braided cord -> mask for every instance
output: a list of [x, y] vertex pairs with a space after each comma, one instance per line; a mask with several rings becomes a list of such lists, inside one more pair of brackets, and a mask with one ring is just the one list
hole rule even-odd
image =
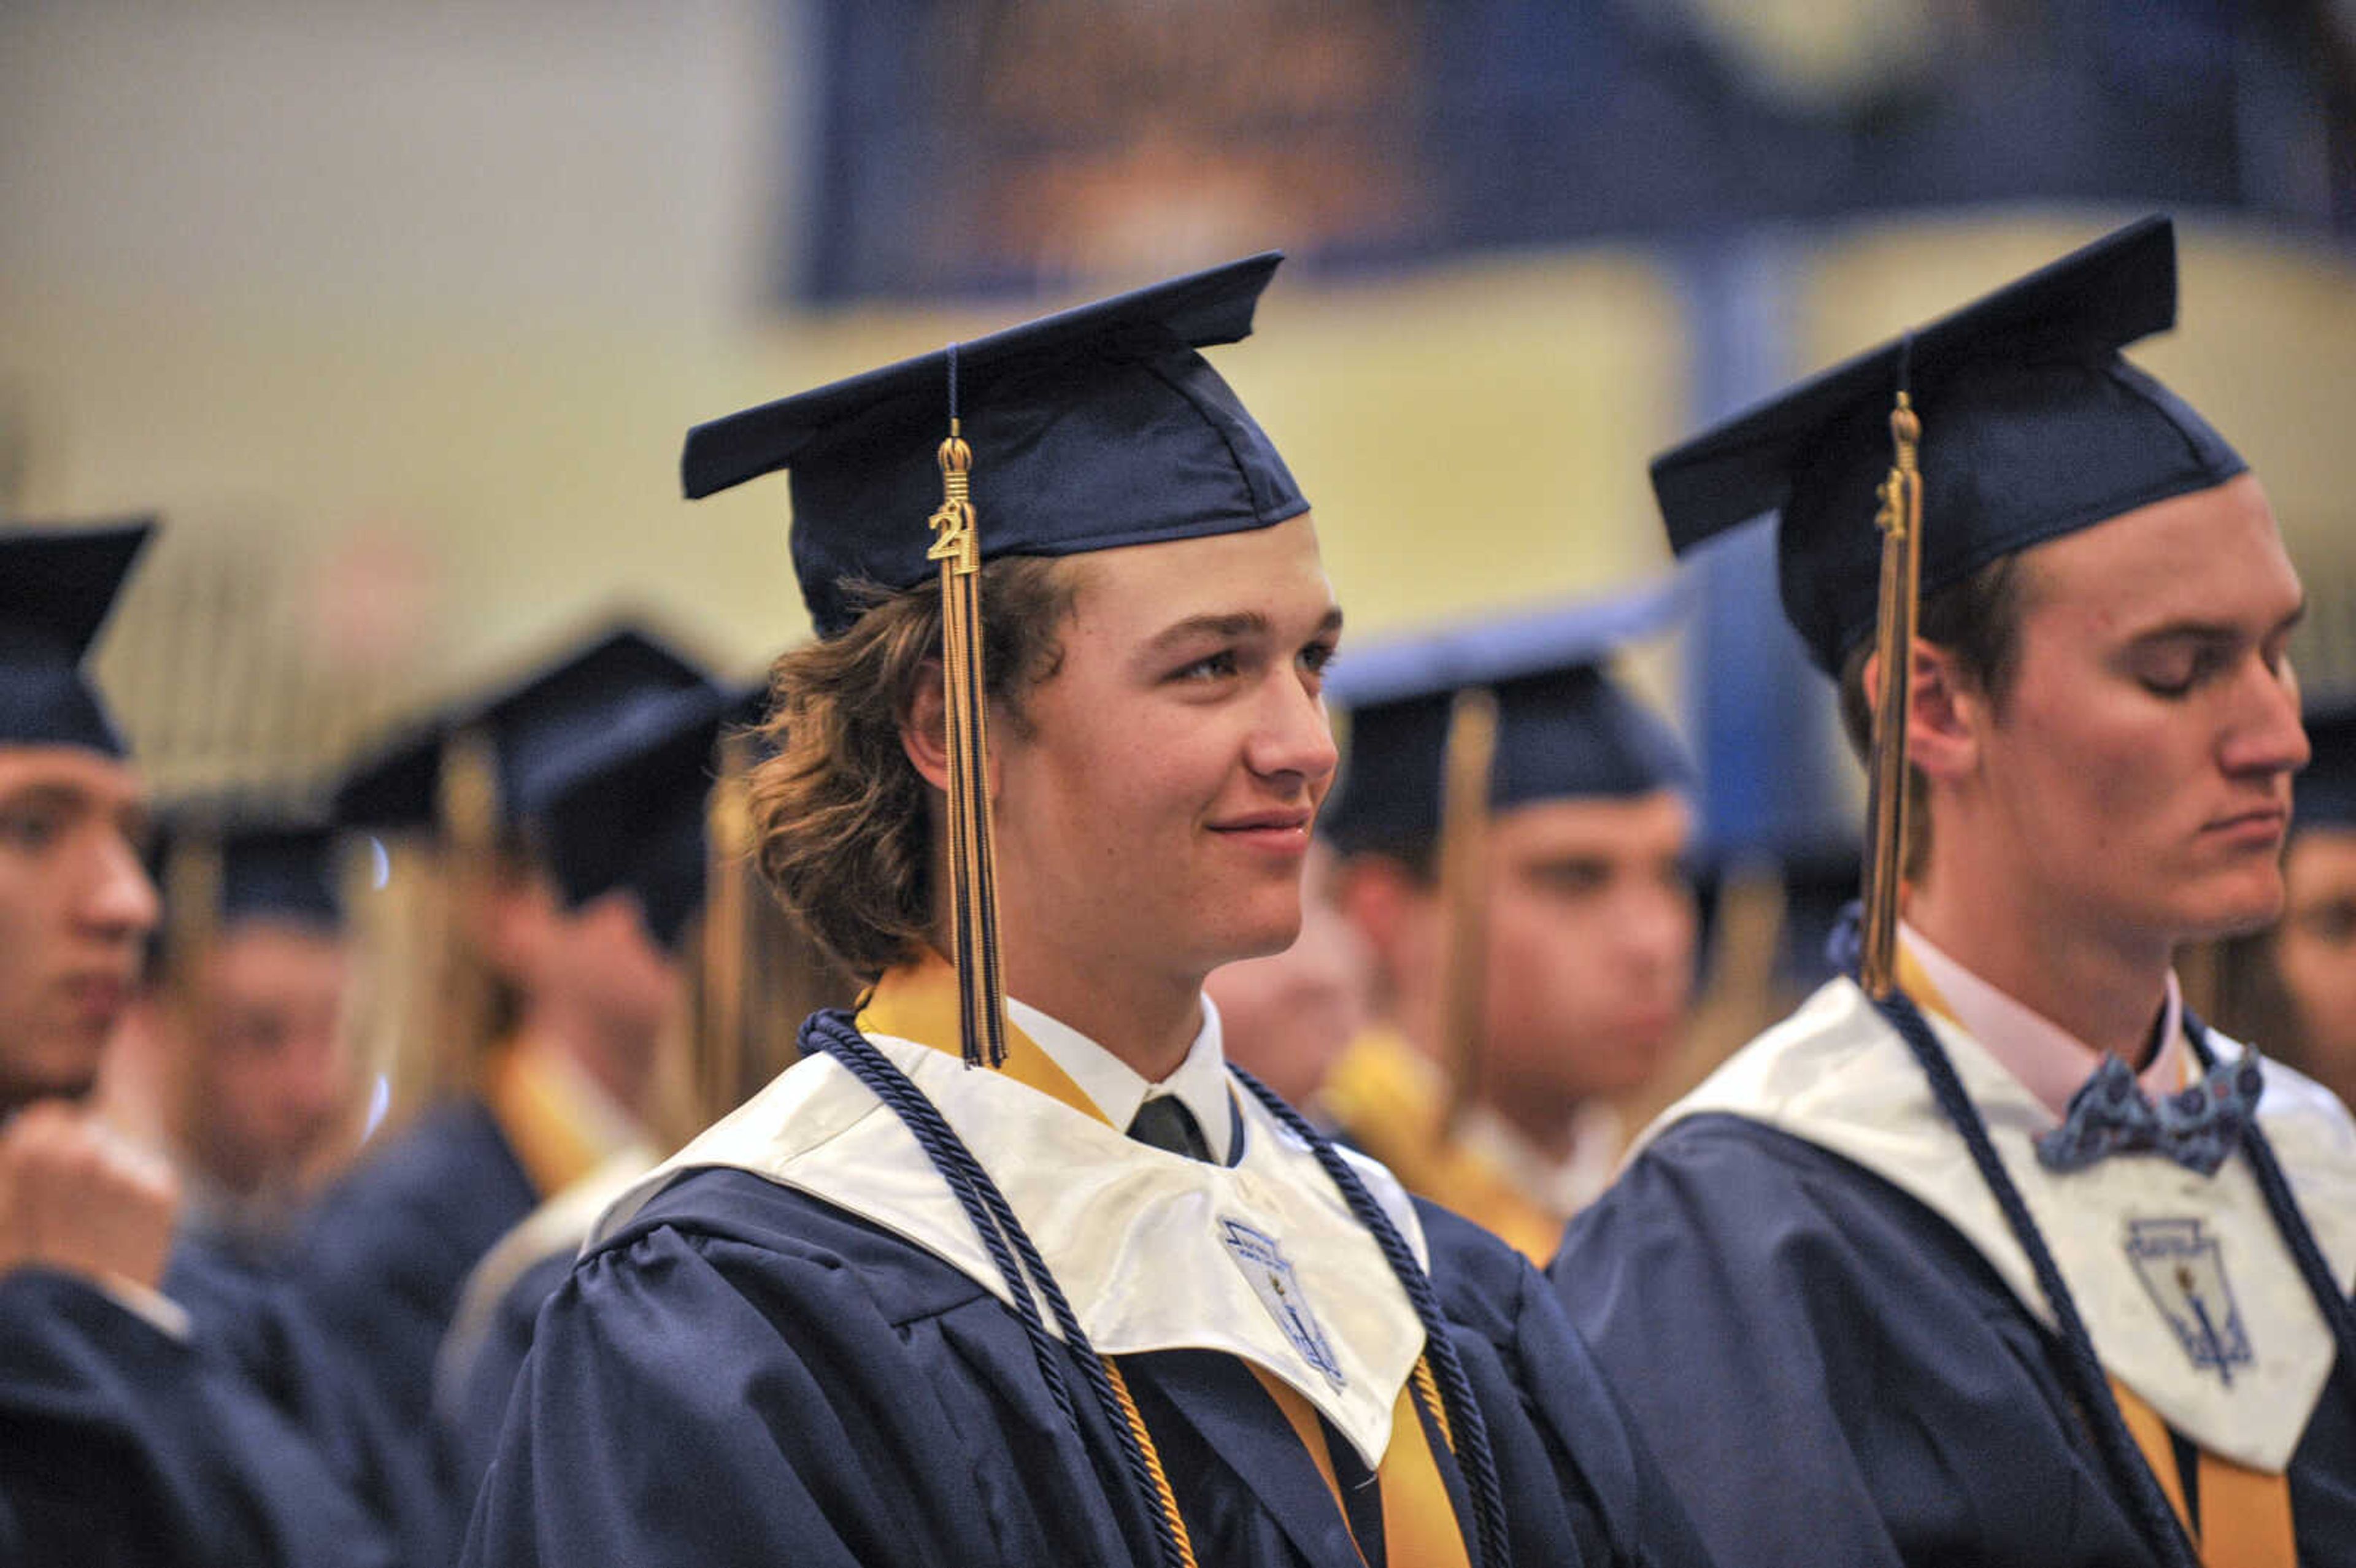
[[[2356, 1307], [2342, 1294], [2291, 1189], [2278, 1158], [2253, 1113], [2244, 1130], [2241, 1144], [2271, 1215], [2335, 1341], [2340, 1365], [2356, 1373]], [[2217, 1063], [2205, 1024], [2187, 1010], [2184, 1019], [2194, 1053], [2204, 1072], [2212, 1071]]]
[[1924, 1072], [1940, 1107], [1963, 1138], [1977, 1169], [2027, 1256], [2061, 1333], [2065, 1373], [2105, 1467], [2145, 1540], [2160, 1562], [2175, 1568], [2199, 1568], [2199, 1557], [2122, 1418], [2104, 1371], [2069, 1288], [2019, 1190], [2001, 1163], [1983, 1120], [1922, 1015], [1903, 990], [1893, 987], [1886, 997], [1871, 998], [1872, 1004], [1902, 1038]]
[[802, 1029], [803, 1049], [820, 1049], [846, 1068], [898, 1115], [961, 1204], [1004, 1280], [1059, 1412], [1078, 1436], [1078, 1423], [1055, 1346], [1045, 1331], [1032, 1290], [1035, 1283], [1119, 1442], [1125, 1466], [1145, 1505], [1163, 1568], [1197, 1568], [1192, 1548], [1150, 1436], [1135, 1406], [1085, 1333], [1056, 1281], [1001, 1190], [922, 1091], [859, 1032], [848, 1015], [830, 1008], [812, 1015]]
[[1509, 1561], [1505, 1507], [1485, 1424], [1441, 1313], [1430, 1279], [1393, 1222], [1342, 1154], [1294, 1109], [1243, 1069], [1229, 1062], [1229, 1070], [1275, 1119], [1312, 1150], [1319, 1164], [1344, 1197], [1354, 1216], [1373, 1235], [1414, 1307], [1427, 1337], [1426, 1357], [1445, 1397], [1444, 1408], [1436, 1412], [1444, 1434], [1453, 1432], [1452, 1447], [1474, 1500], [1478, 1568], [1504, 1568]]

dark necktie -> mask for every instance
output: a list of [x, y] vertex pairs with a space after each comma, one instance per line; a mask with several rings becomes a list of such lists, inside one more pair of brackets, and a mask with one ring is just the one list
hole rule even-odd
[[2055, 1171], [2083, 1169], [2115, 1153], [2155, 1152], [2204, 1176], [2213, 1175], [2233, 1154], [2254, 1114], [2264, 1085], [2254, 1052], [2218, 1065], [2202, 1082], [2154, 1104], [2140, 1089], [2132, 1067], [2110, 1054], [2072, 1098], [2063, 1125], [2040, 1137], [2035, 1144], [2040, 1163]]
[[1146, 1099], [1127, 1128], [1127, 1136], [1154, 1147], [1196, 1160], [1211, 1161], [1211, 1152], [1198, 1124], [1183, 1102], [1172, 1094]]

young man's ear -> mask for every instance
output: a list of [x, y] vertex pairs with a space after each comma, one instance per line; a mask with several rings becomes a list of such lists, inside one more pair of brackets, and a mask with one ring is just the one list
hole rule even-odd
[[[1988, 717], [1984, 693], [1965, 674], [1954, 652], [1918, 638], [1913, 644], [1907, 746], [1909, 763], [1931, 780], [1953, 779], [1969, 772], [1976, 763], [1980, 735]], [[1869, 693], [1879, 690], [1879, 654], [1869, 656], [1864, 670], [1865, 689]]]
[[938, 659], [926, 659], [920, 668], [913, 689], [899, 717], [899, 737], [904, 752], [916, 772], [934, 790], [947, 792], [948, 773], [946, 725], [946, 686], [943, 667]]

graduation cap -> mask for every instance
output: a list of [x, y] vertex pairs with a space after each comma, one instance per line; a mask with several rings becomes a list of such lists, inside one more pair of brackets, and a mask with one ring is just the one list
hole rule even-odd
[[998, 960], [978, 571], [984, 560], [1012, 555], [1055, 556], [1258, 529], [1305, 513], [1309, 505], [1265, 433], [1197, 349], [1248, 336], [1258, 299], [1283, 258], [1269, 252], [1093, 303], [698, 426], [688, 433], [680, 464], [686, 495], [696, 499], [781, 469], [789, 471], [793, 508], [791, 549], [804, 598], [821, 638], [846, 632], [861, 611], [856, 583], [905, 591], [937, 576], [941, 590], [948, 742], [953, 963], [960, 978], [961, 1034], [968, 1061], [996, 1065], [1003, 1060], [1003, 999]]
[[2309, 765], [2297, 775], [2294, 784], [2294, 832], [2310, 827], [2356, 828], [2356, 703], [2341, 703], [2307, 714], [2305, 724], [2312, 752]]
[[632, 707], [605, 731], [549, 764], [522, 805], [534, 838], [568, 906], [576, 908], [619, 888], [637, 895], [652, 935], [666, 950], [676, 947], [690, 918], [704, 901], [708, 858], [707, 800], [714, 783], [716, 749], [724, 729], [742, 726], [757, 716], [757, 695], [705, 686], [672, 692]]
[[1605, 601], [1480, 622], [1352, 649], [1333, 666], [1324, 687], [1328, 702], [1350, 714], [1349, 759], [1318, 826], [1345, 854], [1382, 849], [1414, 855], [1439, 834], [1451, 715], [1460, 692], [1486, 691], [1495, 699], [1495, 736], [1484, 801], [1492, 812], [1538, 800], [1588, 796], [1626, 797], [1690, 784], [1690, 769], [1680, 744], [1665, 722], [1624, 690], [1604, 667], [1623, 645], [1662, 630], [1679, 607], [1675, 591], [1663, 587]]
[[138, 554], [153, 532], [153, 520], [145, 518], [101, 527], [0, 532], [0, 744], [79, 746], [119, 758], [127, 749], [80, 664], [105, 621]]
[[347, 912], [339, 886], [340, 836], [324, 816], [300, 812], [270, 812], [248, 804], [183, 801], [162, 813], [147, 850], [148, 869], [163, 896], [164, 918], [155, 933], [158, 955], [173, 958], [199, 952], [220, 933], [248, 921], [272, 920], [298, 923], [332, 935], [344, 930]]
[[402, 732], [356, 764], [335, 793], [334, 812], [338, 820], [354, 826], [392, 829], [429, 827], [448, 816], [452, 758], [469, 753], [485, 776], [469, 782], [490, 799], [472, 803], [493, 824], [512, 826], [521, 821], [520, 803], [543, 794], [535, 776], [607, 731], [625, 709], [679, 691], [707, 688], [710, 679], [697, 666], [642, 628], [624, 624], [568, 648], [514, 683], [487, 696], [472, 696]]
[[1655, 459], [1651, 475], [1674, 548], [1678, 552], [1770, 510], [1779, 514], [1778, 559], [1782, 603], [1817, 666], [1830, 674], [1870, 635], [1881, 655], [1874, 712], [1861, 983], [1879, 998], [1893, 985], [1896, 916], [1907, 805], [1905, 742], [1911, 651], [1920, 598], [1954, 585], [1989, 562], [2161, 500], [2217, 486], [2247, 467], [2219, 433], [2163, 385], [2120, 357], [2120, 348], [2174, 325], [2178, 302], [2173, 223], [2158, 216], [2129, 225], [1965, 306], [1825, 372]]
[[1343, 779], [1321, 816], [1320, 829], [1345, 854], [1382, 850], [1418, 865], [1436, 844], [1441, 920], [1440, 1045], [1451, 1083], [1451, 1127], [1476, 1095], [1486, 997], [1486, 842], [1489, 821], [1496, 811], [1546, 799], [1634, 796], [1685, 784], [1690, 774], [1681, 749], [1664, 723], [1629, 696], [1602, 668], [1623, 644], [1661, 629], [1677, 607], [1674, 592], [1660, 587], [1636, 594], [1430, 633], [1347, 655], [1334, 665], [1325, 686], [1326, 698], [1350, 713], [1349, 757]]
[[2158, 501], [2214, 486], [2244, 471], [2245, 464], [2196, 411], [2117, 351], [2176, 323], [2177, 268], [2172, 221], [2157, 216], [2129, 225], [1962, 308], [1815, 376], [1654, 459], [1651, 479], [1677, 553], [1768, 511], [1779, 514], [1778, 572], [1783, 609], [1820, 668], [1837, 675], [1843, 656], [1875, 629], [1880, 537], [1871, 524], [1879, 487], [1891, 464], [1890, 411], [1894, 393], [1906, 389], [1922, 429], [1918, 455], [1924, 515], [1920, 591], [1933, 594], [1995, 560]]

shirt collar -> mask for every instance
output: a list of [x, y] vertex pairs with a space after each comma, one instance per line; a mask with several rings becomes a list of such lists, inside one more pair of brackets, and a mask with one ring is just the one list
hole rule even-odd
[[[1971, 972], [1901, 921], [1901, 929], [1906, 944], [1953, 1014], [1955, 1021], [2057, 1118], [2066, 1115], [2070, 1100], [2100, 1063], [2103, 1055], [2061, 1027]], [[2171, 969], [2166, 976], [2159, 1050], [2137, 1078], [2145, 1093], [2156, 1099], [2176, 1093], [2185, 1083], [2182, 997], [2178, 979]]]
[[1076, 1030], [1012, 997], [1006, 998], [1011, 1019], [1081, 1090], [1110, 1125], [1125, 1131], [1148, 1098], [1174, 1094], [1194, 1116], [1216, 1163], [1226, 1165], [1232, 1157], [1233, 1115], [1224, 1060], [1222, 1027], [1215, 1005], [1205, 996], [1201, 997], [1202, 1023], [1182, 1064], [1160, 1083], [1150, 1082], [1107, 1050]]

